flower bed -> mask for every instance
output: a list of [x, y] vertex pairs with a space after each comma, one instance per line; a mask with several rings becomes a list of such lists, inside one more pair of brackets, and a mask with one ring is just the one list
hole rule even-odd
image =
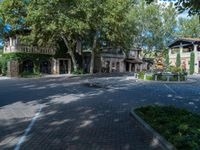
[[149, 73], [141, 72], [136, 75], [138, 79], [147, 80], [163, 81], [186, 81], [187, 79], [187, 75], [185, 74], [179, 73], [181, 74], [176, 73], [172, 74], [174, 73], [155, 73], [153, 74]]

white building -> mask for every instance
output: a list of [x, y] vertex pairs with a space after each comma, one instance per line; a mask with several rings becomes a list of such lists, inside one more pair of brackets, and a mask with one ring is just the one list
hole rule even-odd
[[200, 73], [200, 38], [180, 38], [182, 39], [178, 39], [173, 42], [168, 46], [169, 48], [169, 58], [171, 65], [176, 65], [176, 58], [178, 53], [180, 53], [181, 59], [181, 66], [187, 70], [187, 72], [189, 72], [190, 64], [190, 58], [191, 52], [194, 52], [195, 57], [195, 61], [194, 72], [196, 73]]

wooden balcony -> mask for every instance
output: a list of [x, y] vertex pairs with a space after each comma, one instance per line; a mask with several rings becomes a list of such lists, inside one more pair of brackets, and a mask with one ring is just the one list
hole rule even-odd
[[5, 46], [3, 52], [4, 53], [17, 53], [15, 52], [22, 53], [28, 53], [41, 54], [45, 54], [54, 55], [56, 51], [56, 49], [54, 48], [42, 48], [36, 47], [20, 46], [15, 47], [17, 46]]

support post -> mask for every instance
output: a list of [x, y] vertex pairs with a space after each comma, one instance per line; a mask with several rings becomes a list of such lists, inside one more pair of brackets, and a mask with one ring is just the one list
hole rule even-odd
[[129, 63], [129, 72], [132, 72], [132, 63]]
[[195, 64], [194, 68], [195, 66], [194, 71], [195, 73], [199, 73], [199, 66], [198, 57], [198, 53], [197, 49], [198, 45], [196, 44], [195, 43], [194, 47], [195, 61], [194, 65]]

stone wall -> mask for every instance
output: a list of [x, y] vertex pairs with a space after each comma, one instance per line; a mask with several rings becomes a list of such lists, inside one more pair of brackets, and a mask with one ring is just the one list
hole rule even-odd
[[14, 60], [12, 60], [7, 63], [8, 69], [7, 74], [9, 75], [7, 76], [14, 77], [18, 77], [19, 75], [19, 62]]

